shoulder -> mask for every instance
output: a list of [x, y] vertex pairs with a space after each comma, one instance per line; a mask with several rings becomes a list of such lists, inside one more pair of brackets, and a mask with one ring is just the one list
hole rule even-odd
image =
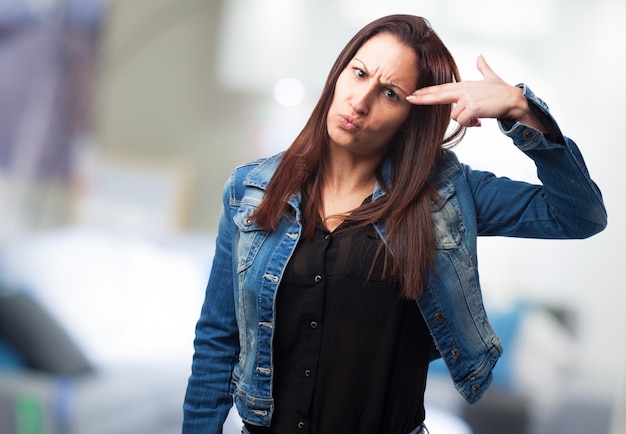
[[282, 158], [282, 152], [269, 157], [261, 158], [239, 165], [233, 170], [227, 185], [232, 197], [241, 198], [248, 187], [256, 187], [265, 190], [269, 181], [276, 170]]
[[437, 159], [433, 168], [429, 176], [429, 182], [433, 185], [438, 185], [453, 177], [458, 174], [462, 174], [466, 167], [461, 163], [455, 153], [450, 150], [444, 150]]
[[269, 157], [260, 158], [237, 166], [233, 171], [233, 176], [237, 179], [241, 179], [242, 183], [250, 178], [250, 182], [260, 182], [264, 180], [268, 181], [275, 171], [282, 158], [282, 152]]

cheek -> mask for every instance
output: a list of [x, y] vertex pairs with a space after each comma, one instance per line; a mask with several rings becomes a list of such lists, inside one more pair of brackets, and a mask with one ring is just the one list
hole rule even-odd
[[407, 122], [409, 118], [409, 116], [411, 112], [411, 107], [406, 107], [402, 112], [402, 113], [398, 120], [398, 128], [403, 128]]
[[380, 129], [385, 131], [385, 133], [392, 135], [401, 128], [404, 124], [408, 116], [408, 111], [400, 114], [396, 113], [391, 114], [380, 124]]

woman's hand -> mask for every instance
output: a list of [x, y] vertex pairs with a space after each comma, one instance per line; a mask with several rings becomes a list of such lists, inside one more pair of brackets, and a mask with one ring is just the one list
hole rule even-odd
[[464, 126], [469, 127], [480, 126], [480, 118], [498, 118], [521, 122], [545, 132], [543, 127], [530, 110], [522, 89], [511, 85], [502, 80], [489, 66], [481, 54], [477, 61], [477, 67], [484, 79], [475, 81], [464, 81], [426, 87], [417, 90], [405, 98], [412, 104], [421, 105], [454, 104], [451, 114], [452, 119]]

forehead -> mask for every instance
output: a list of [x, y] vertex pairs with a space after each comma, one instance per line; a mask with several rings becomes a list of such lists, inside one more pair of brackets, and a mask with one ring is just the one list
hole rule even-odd
[[378, 75], [385, 81], [407, 81], [409, 85], [416, 85], [418, 76], [418, 67], [417, 56], [412, 48], [404, 44], [396, 37], [387, 33], [382, 33], [371, 38], [362, 45], [354, 56], [353, 61], [359, 61], [363, 63], [369, 73]]

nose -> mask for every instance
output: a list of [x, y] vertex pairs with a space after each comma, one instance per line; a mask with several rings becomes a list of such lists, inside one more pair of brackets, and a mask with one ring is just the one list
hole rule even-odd
[[373, 95], [375, 90], [374, 86], [365, 86], [356, 91], [351, 101], [351, 105], [354, 112], [362, 116], [368, 115], [371, 102], [371, 99]]

